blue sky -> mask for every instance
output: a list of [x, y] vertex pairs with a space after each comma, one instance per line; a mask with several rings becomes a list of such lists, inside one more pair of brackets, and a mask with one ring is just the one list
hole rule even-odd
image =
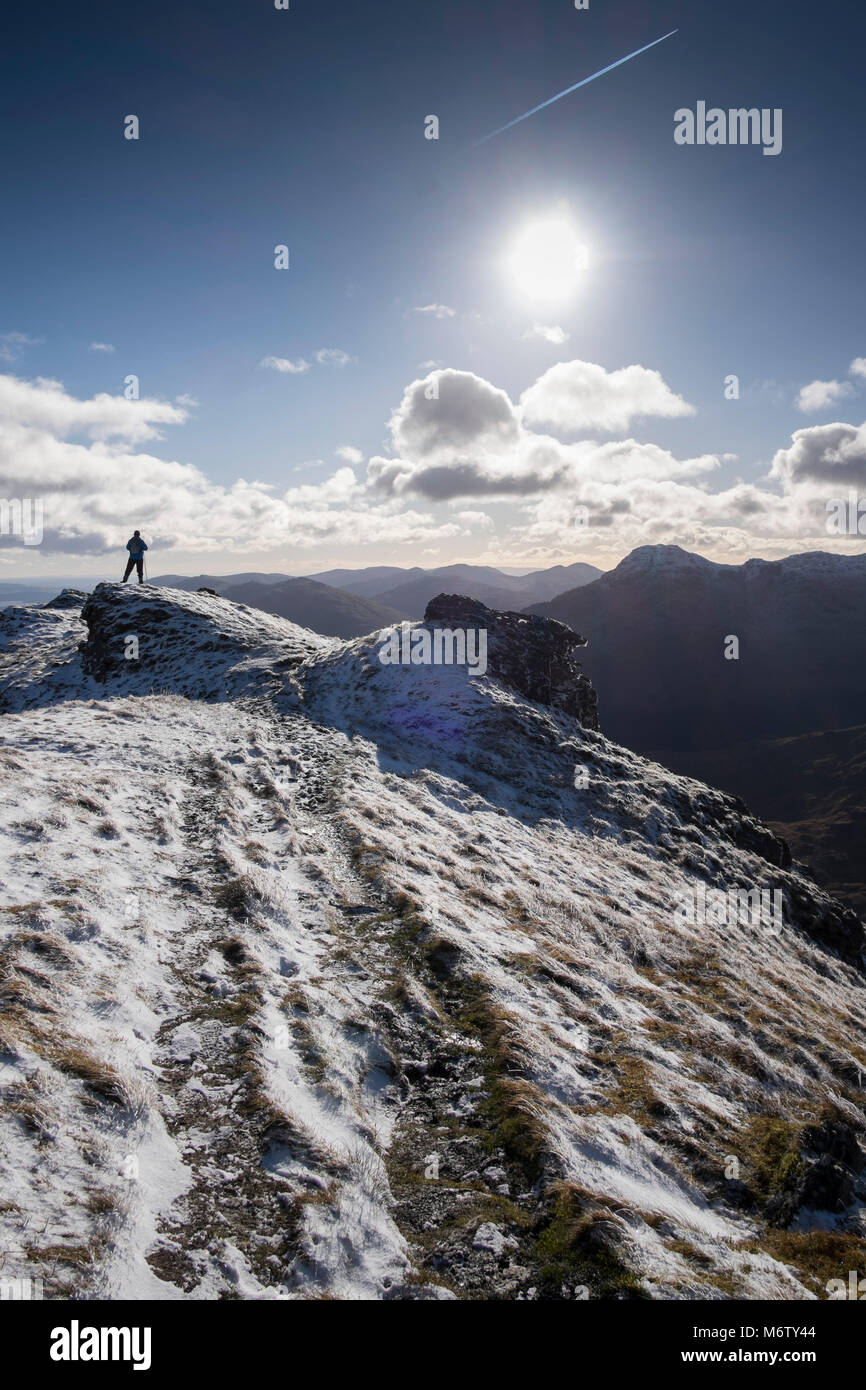
[[[865, 14], [841, 3], [603, 3], [578, 12], [569, 0], [292, 3], [217, 3], [11, 7], [0, 52], [4, 203], [0, 370], [19, 384], [48, 379], [59, 386], [10, 387], [0, 403], [0, 484], [6, 497], [45, 495], [45, 543], [38, 548], [0, 539], [0, 574], [102, 572], [134, 524], [153, 540], [163, 569], [316, 571], [334, 564], [484, 562], [526, 567], [586, 558], [607, 566], [644, 541], [673, 541], [723, 560], [817, 548], [862, 548], [862, 540], [822, 542], [824, 500], [866, 480], [866, 363], [862, 267]], [[521, 229], [553, 218], [570, 226], [589, 255], [575, 292], [541, 304], [519, 289], [505, 256]], [[770, 158], [755, 146], [676, 146], [673, 112], [697, 104], [783, 109], [783, 152]], [[566, 394], [555, 429], [536, 419], [532, 440], [488, 419], [504, 391], [513, 407], [553, 366], [577, 362], [604, 369], [589, 385], [580, 367], [545, 384]], [[600, 397], [648, 384], [608, 378], [632, 364], [661, 375], [662, 405], [613, 427]], [[474, 142], [523, 111], [673, 28], [675, 36], [478, 148]], [[411, 455], [421, 397], [408, 388], [440, 371], [441, 436]], [[100, 395], [121, 396], [128, 373], [139, 376], [141, 396], [107, 426]], [[624, 469], [608, 446], [628, 439], [637, 446]], [[123, 117], [139, 115], [140, 140], [123, 139]], [[290, 246], [290, 269], [274, 270], [275, 244]], [[294, 373], [260, 365], [267, 358], [309, 366]], [[424, 116], [439, 116], [439, 140], [424, 139]], [[738, 374], [740, 399], [725, 400], [724, 377]], [[542, 447], [550, 455], [540, 473], [527, 454]], [[448, 415], [457, 397], [467, 436]], [[585, 502], [588, 522], [567, 520]]]

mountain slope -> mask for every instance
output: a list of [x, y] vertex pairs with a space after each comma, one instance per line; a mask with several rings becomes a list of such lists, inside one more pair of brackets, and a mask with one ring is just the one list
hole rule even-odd
[[[5, 1248], [21, 1248], [50, 1293], [89, 1297], [404, 1298], [500, 1297], [809, 1298], [863, 1260], [863, 928], [789, 863], [785, 845], [735, 800], [636, 756], [581, 721], [561, 680], [542, 701], [522, 689], [545, 664], [573, 662], [574, 637], [556, 625], [491, 613], [488, 675], [472, 677], [464, 666], [384, 665], [371, 638], [340, 643], [207, 594], [101, 584], [83, 609], [23, 610], [6, 639], [0, 777], [0, 876], [8, 887], [0, 923], [0, 1167], [7, 1203], [0, 1212]], [[684, 918], [677, 909], [680, 891], [775, 886], [785, 897], [784, 925]], [[445, 600], [423, 630], [454, 621]], [[138, 661], [124, 654], [129, 634], [138, 636]]]
[[149, 581], [153, 587], [163, 587], [194, 591], [201, 587], [210, 588], [219, 593], [230, 587], [234, 587], [248, 583], [277, 584], [293, 577], [280, 573], [245, 572], [231, 575], [210, 575], [202, 574], [196, 577], [168, 574], [156, 576]]
[[402, 611], [325, 584], [304, 578], [294, 578], [271, 584], [251, 583], [226, 587], [222, 592], [227, 599], [269, 612], [325, 635], [344, 638], [356, 637], [377, 629], [400, 623], [407, 615]]
[[808, 865], [813, 876], [866, 919], [866, 874], [864, 870], [864, 845], [866, 841], [866, 725], [846, 729], [812, 733], [785, 739], [738, 745], [722, 750], [704, 750], [678, 753], [661, 750], [652, 755], [678, 772], [698, 778], [741, 796], [789, 842], [796, 857]]
[[[608, 734], [638, 750], [720, 748], [758, 738], [775, 738], [859, 723], [866, 705], [866, 666], [858, 657], [866, 645], [866, 606], [863, 602], [866, 556], [800, 555], [773, 562], [752, 559], [742, 566], [719, 565], [672, 546], [640, 547], [597, 581], [528, 610], [567, 622], [588, 639], [585, 668], [598, 689]], [[739, 659], [725, 659], [725, 644], [731, 635], [739, 638]]]

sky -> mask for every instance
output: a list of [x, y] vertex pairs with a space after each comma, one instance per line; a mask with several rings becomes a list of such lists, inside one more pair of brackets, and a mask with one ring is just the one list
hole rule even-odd
[[[866, 489], [866, 328], [863, 265], [864, 11], [834, 0], [819, 6], [799, 0], [593, 0], [579, 11], [571, 0], [295, 0], [279, 11], [270, 0], [34, 6], [12, 0], [0, 36], [3, 221], [0, 266], [0, 489], [2, 530], [15, 531], [13, 502], [39, 499], [42, 521], [29, 535], [0, 534], [0, 579], [53, 574], [113, 577], [134, 526], [150, 544], [150, 573], [267, 570], [305, 575], [336, 566], [471, 562], [526, 569], [584, 560], [608, 568], [639, 544], [674, 543], [726, 563], [811, 550], [862, 551], [855, 506]], [[676, 143], [697, 104], [724, 112], [743, 107], [768, 113], [765, 143]], [[487, 140], [522, 113], [665, 34], [663, 42]], [[828, 503], [854, 497], [852, 535], [828, 532]]]

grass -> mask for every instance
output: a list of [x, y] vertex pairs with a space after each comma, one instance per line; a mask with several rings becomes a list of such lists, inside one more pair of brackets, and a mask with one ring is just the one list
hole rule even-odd
[[764, 1201], [782, 1191], [794, 1182], [802, 1167], [800, 1152], [801, 1126], [789, 1120], [765, 1115], [755, 1115], [750, 1117], [746, 1128], [732, 1146], [733, 1153], [739, 1151], [746, 1170], [744, 1176], [750, 1188]]
[[635, 1274], [627, 1268], [617, 1248], [617, 1231], [609, 1213], [602, 1208], [592, 1208], [578, 1189], [567, 1183], [557, 1183], [550, 1193], [550, 1214], [534, 1245], [533, 1256], [537, 1263], [542, 1296], [559, 1297], [563, 1286], [581, 1285], [588, 1290], [590, 1298], [613, 1299], [646, 1297]]
[[95, 1058], [80, 1046], [71, 1042], [56, 1044], [50, 1051], [49, 1059], [57, 1069], [80, 1080], [96, 1100], [127, 1110], [137, 1109], [135, 1098], [131, 1094], [127, 1082], [111, 1067]]
[[757, 1252], [761, 1251], [794, 1268], [808, 1288], [821, 1295], [827, 1296], [826, 1284], [831, 1279], [842, 1279], [847, 1286], [849, 1271], [855, 1270], [860, 1278], [866, 1270], [866, 1240], [851, 1233], [820, 1230], [797, 1232], [772, 1230], [764, 1234], [758, 1242], [743, 1242], [740, 1248]]
[[218, 886], [214, 891], [214, 899], [217, 905], [236, 921], [247, 921], [252, 917], [260, 900], [260, 895], [251, 878], [245, 874]]
[[477, 1035], [483, 1044], [479, 1059], [483, 1071], [485, 1096], [479, 1109], [487, 1122], [485, 1143], [492, 1150], [501, 1147], [509, 1159], [520, 1167], [529, 1183], [535, 1181], [540, 1174], [547, 1141], [547, 1132], [541, 1117], [541, 1099], [533, 1086], [521, 1077], [525, 1064], [525, 1053], [514, 1021], [494, 1000], [482, 980], [475, 975], [465, 985], [465, 1001], [457, 1021], [462, 1030]]

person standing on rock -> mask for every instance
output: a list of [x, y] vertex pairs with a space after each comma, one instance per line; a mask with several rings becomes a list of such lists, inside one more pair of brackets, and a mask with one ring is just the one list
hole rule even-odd
[[129, 557], [123, 579], [124, 584], [128, 579], [134, 566], [137, 568], [139, 584], [143, 582], [143, 565], [144, 553], [148, 548], [146, 544], [141, 537], [139, 530], [135, 530], [132, 537], [126, 544], [126, 548], [129, 553]]

